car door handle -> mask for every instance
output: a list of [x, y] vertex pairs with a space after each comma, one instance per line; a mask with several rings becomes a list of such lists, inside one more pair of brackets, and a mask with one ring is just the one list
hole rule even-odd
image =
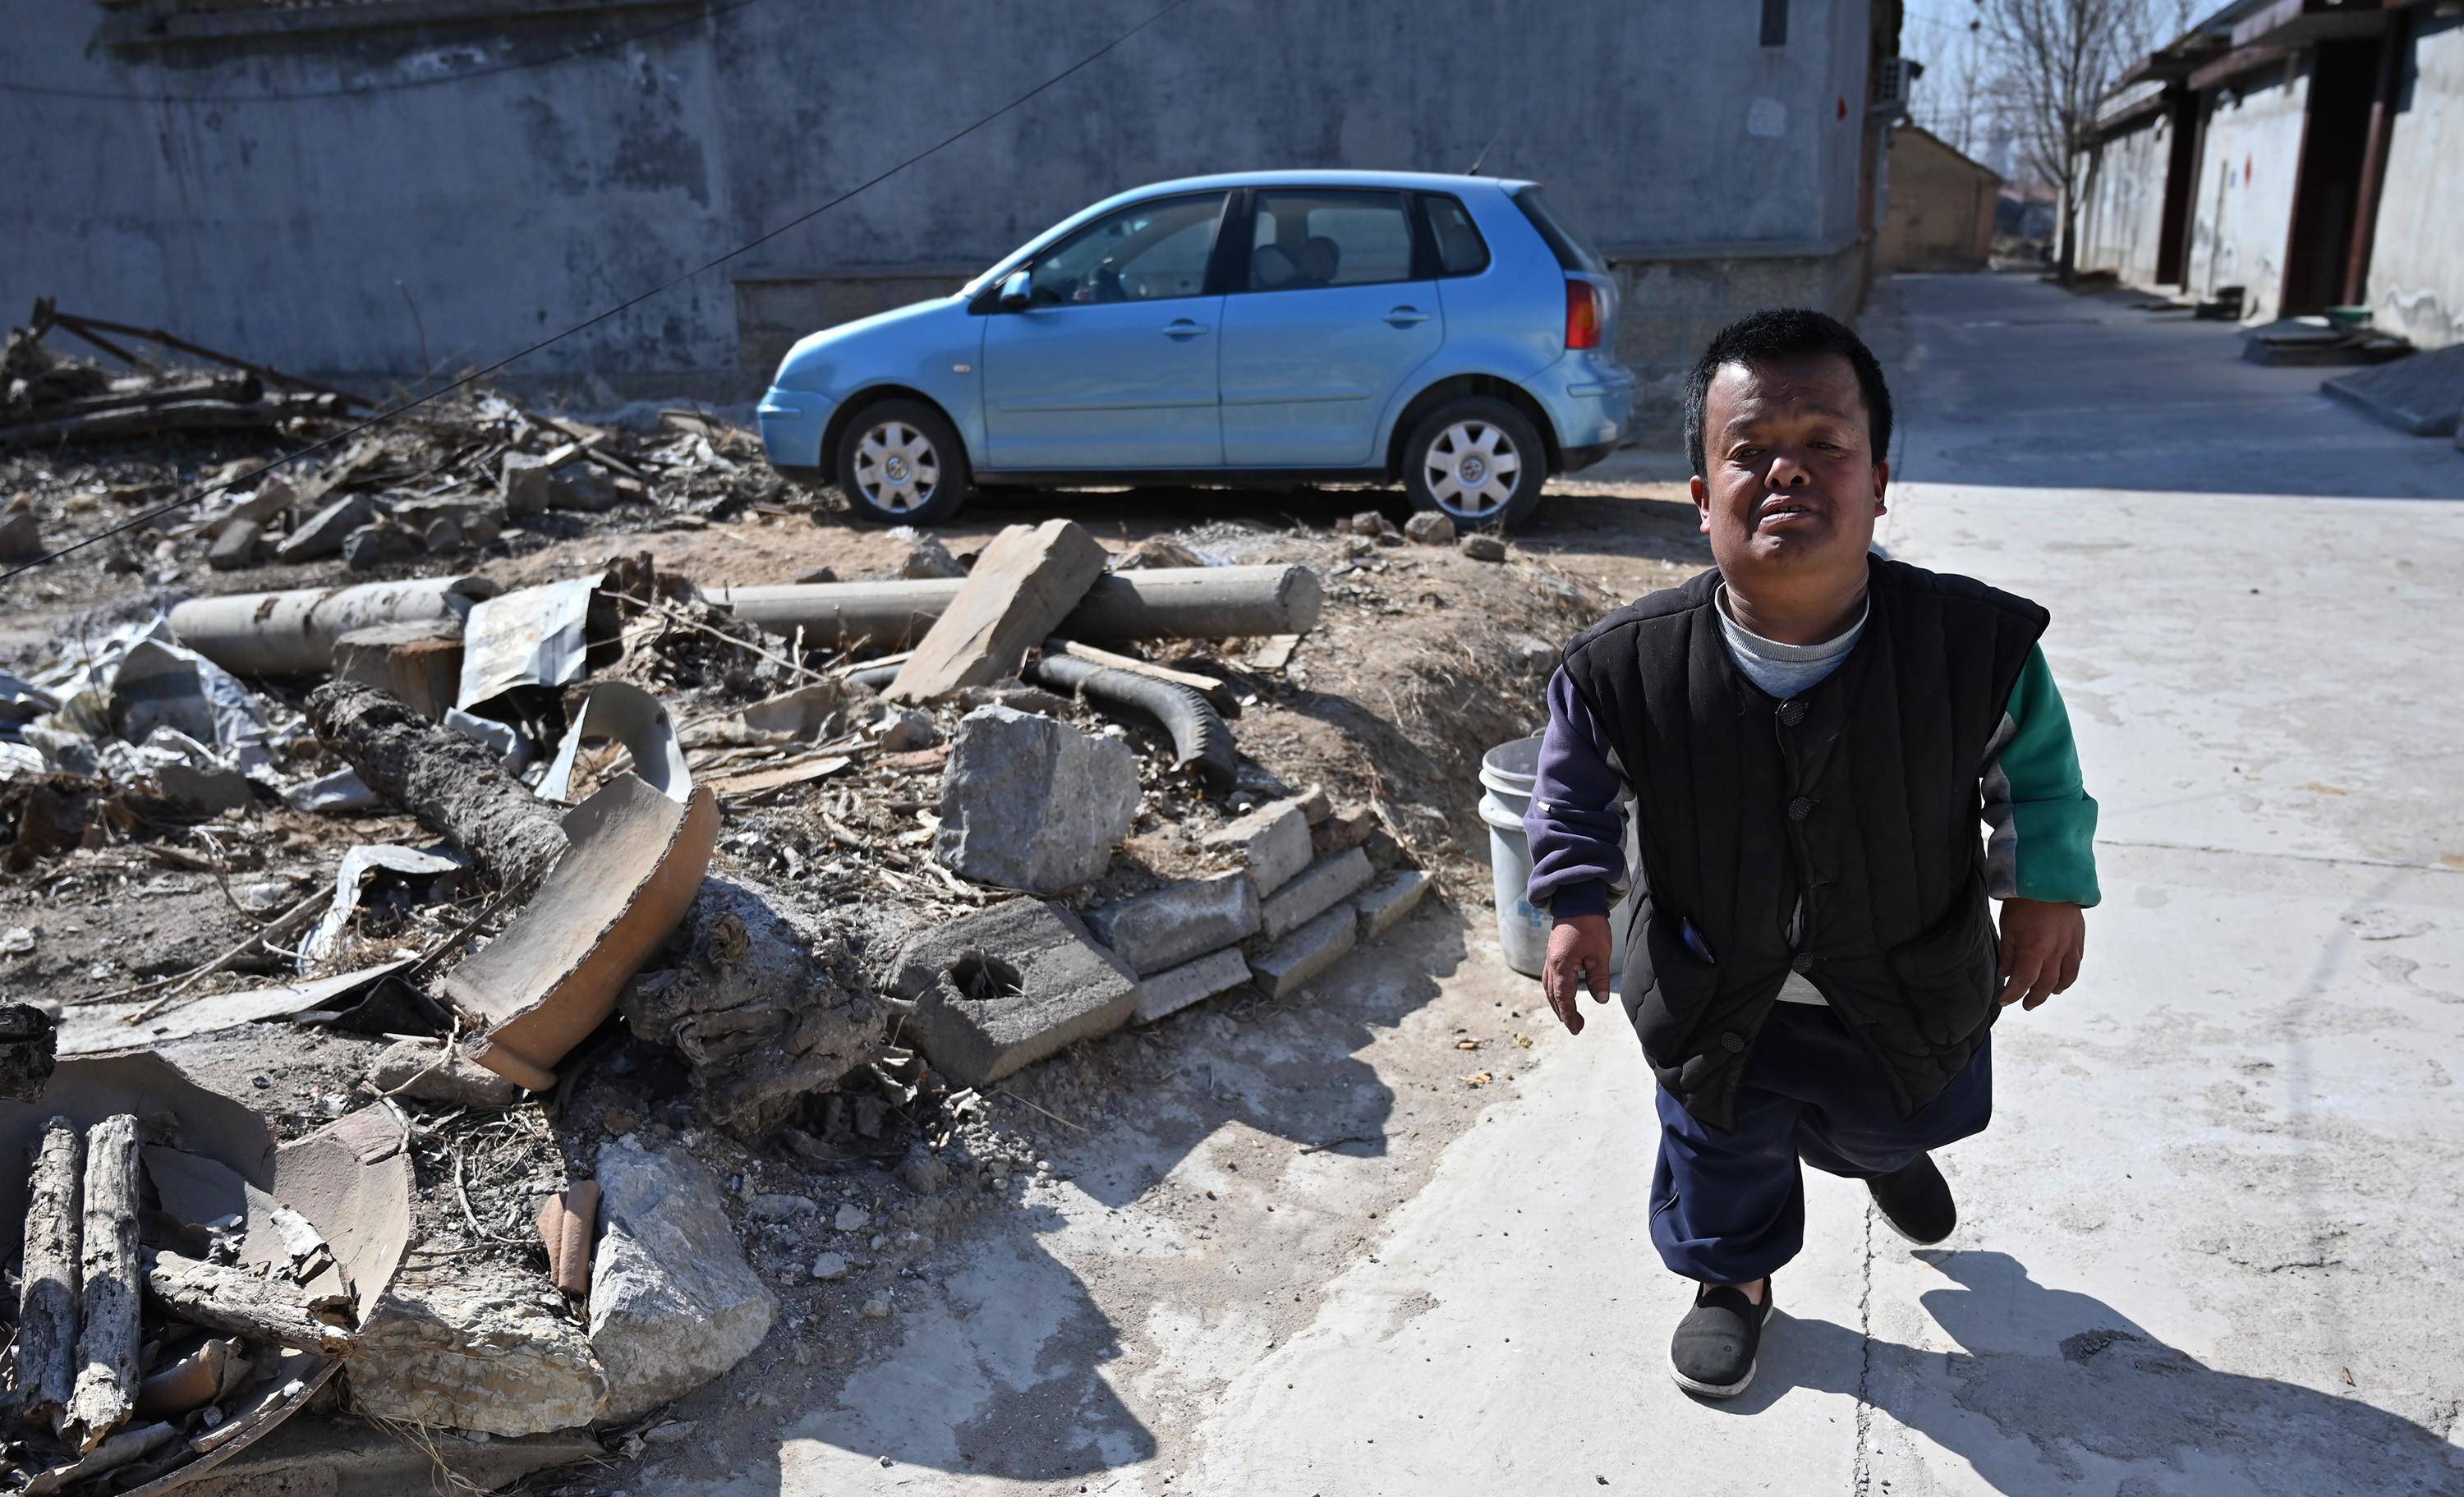
[[1430, 315], [1408, 305], [1395, 307], [1383, 318], [1389, 324], [1399, 328], [1409, 326], [1428, 319]]
[[1186, 319], [1178, 319], [1162, 328], [1164, 336], [1179, 340], [1185, 340], [1205, 334], [1210, 330], [1207, 326]]

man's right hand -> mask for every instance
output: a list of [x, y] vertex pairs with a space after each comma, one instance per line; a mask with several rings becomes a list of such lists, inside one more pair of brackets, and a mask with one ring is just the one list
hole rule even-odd
[[1572, 1034], [1579, 1034], [1585, 1024], [1578, 1006], [1580, 990], [1588, 986], [1595, 1002], [1606, 1003], [1610, 996], [1612, 937], [1607, 914], [1586, 914], [1559, 918], [1551, 929], [1543, 972], [1544, 991], [1553, 1011]]

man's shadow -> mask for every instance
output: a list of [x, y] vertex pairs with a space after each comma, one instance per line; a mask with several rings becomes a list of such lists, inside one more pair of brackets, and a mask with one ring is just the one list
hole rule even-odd
[[[1745, 1413], [1768, 1406], [1802, 1384], [1862, 1397], [1891, 1418], [1965, 1462], [1999, 1492], [2027, 1495], [2095, 1487], [2135, 1497], [2175, 1492], [2286, 1494], [2464, 1494], [2464, 1458], [2436, 1432], [2363, 1401], [2277, 1380], [2218, 1371], [2167, 1345], [2092, 1295], [2040, 1287], [2008, 1253], [1927, 1252], [1921, 1255], [1963, 1288], [1925, 1292], [1924, 1307], [1963, 1348], [2001, 1346], [2019, 1349], [1934, 1352], [1862, 1337], [1853, 1329], [1776, 1311], [1756, 1383], [1743, 1398], [1716, 1407]], [[2161, 1469], [2104, 1487], [2119, 1466], [2145, 1463]]]

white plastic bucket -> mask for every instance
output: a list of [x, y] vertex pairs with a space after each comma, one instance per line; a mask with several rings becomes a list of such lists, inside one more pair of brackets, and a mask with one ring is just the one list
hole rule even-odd
[[[1552, 921], [1547, 912], [1533, 906], [1525, 895], [1532, 863], [1523, 823], [1535, 779], [1542, 737], [1537, 736], [1499, 745], [1485, 755], [1479, 776], [1485, 792], [1478, 805], [1488, 829], [1500, 941], [1508, 967], [1534, 978], [1542, 973]], [[1613, 939], [1612, 975], [1622, 972], [1627, 902], [1620, 897], [1609, 910]], [[1629, 813], [1625, 837], [1625, 857], [1630, 880], [1638, 861], [1635, 829]]]

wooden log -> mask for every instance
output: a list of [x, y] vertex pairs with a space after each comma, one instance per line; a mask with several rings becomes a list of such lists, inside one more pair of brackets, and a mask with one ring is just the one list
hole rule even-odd
[[1028, 648], [1045, 638], [1076, 607], [1104, 569], [1108, 556], [1101, 543], [1073, 520], [1056, 519], [1036, 527], [1011, 526], [995, 538], [884, 695], [891, 701], [924, 702], [969, 685], [980, 685], [1017, 674]]
[[348, 1349], [350, 1330], [317, 1318], [309, 1310], [306, 1298], [297, 1287], [265, 1279], [248, 1268], [209, 1263], [158, 1250], [146, 1260], [143, 1281], [146, 1298], [164, 1311], [188, 1324], [234, 1334], [250, 1342], [335, 1354]]
[[[1298, 563], [1113, 572], [1095, 581], [1075, 608], [1051, 632], [1088, 644], [1174, 638], [1213, 639], [1299, 633], [1314, 627], [1322, 612], [1323, 587], [1314, 570]], [[720, 587], [709, 590], [709, 599], [766, 631], [789, 637], [802, 628], [807, 649], [852, 649], [867, 645], [901, 649], [920, 639], [966, 583], [957, 580], [905, 580], [893, 582], [835, 583]]]
[[1218, 678], [1116, 653], [1059, 637], [1045, 639], [1042, 648], [1045, 655], [1079, 659], [1099, 667], [1129, 671], [1197, 691], [1207, 698], [1210, 704], [1226, 716], [1238, 715], [1238, 696], [1230, 684]]
[[81, 1452], [91, 1451], [130, 1418], [135, 1409], [141, 1343], [140, 1300], [136, 1283], [140, 1188], [136, 1118], [123, 1112], [95, 1123], [87, 1132], [80, 1251], [80, 1317], [76, 1385], [60, 1426], [61, 1437]]
[[461, 734], [429, 722], [387, 693], [355, 682], [329, 682], [310, 693], [309, 718], [320, 740], [352, 766], [370, 788], [454, 842], [514, 888], [534, 885], [564, 851], [568, 844], [556, 811], [500, 768], [495, 751]]
[[54, 1117], [46, 1123], [33, 1159], [24, 1240], [23, 1273], [18, 1312], [17, 1385], [25, 1419], [56, 1425], [75, 1388], [79, 1264], [81, 1136], [66, 1117]]

